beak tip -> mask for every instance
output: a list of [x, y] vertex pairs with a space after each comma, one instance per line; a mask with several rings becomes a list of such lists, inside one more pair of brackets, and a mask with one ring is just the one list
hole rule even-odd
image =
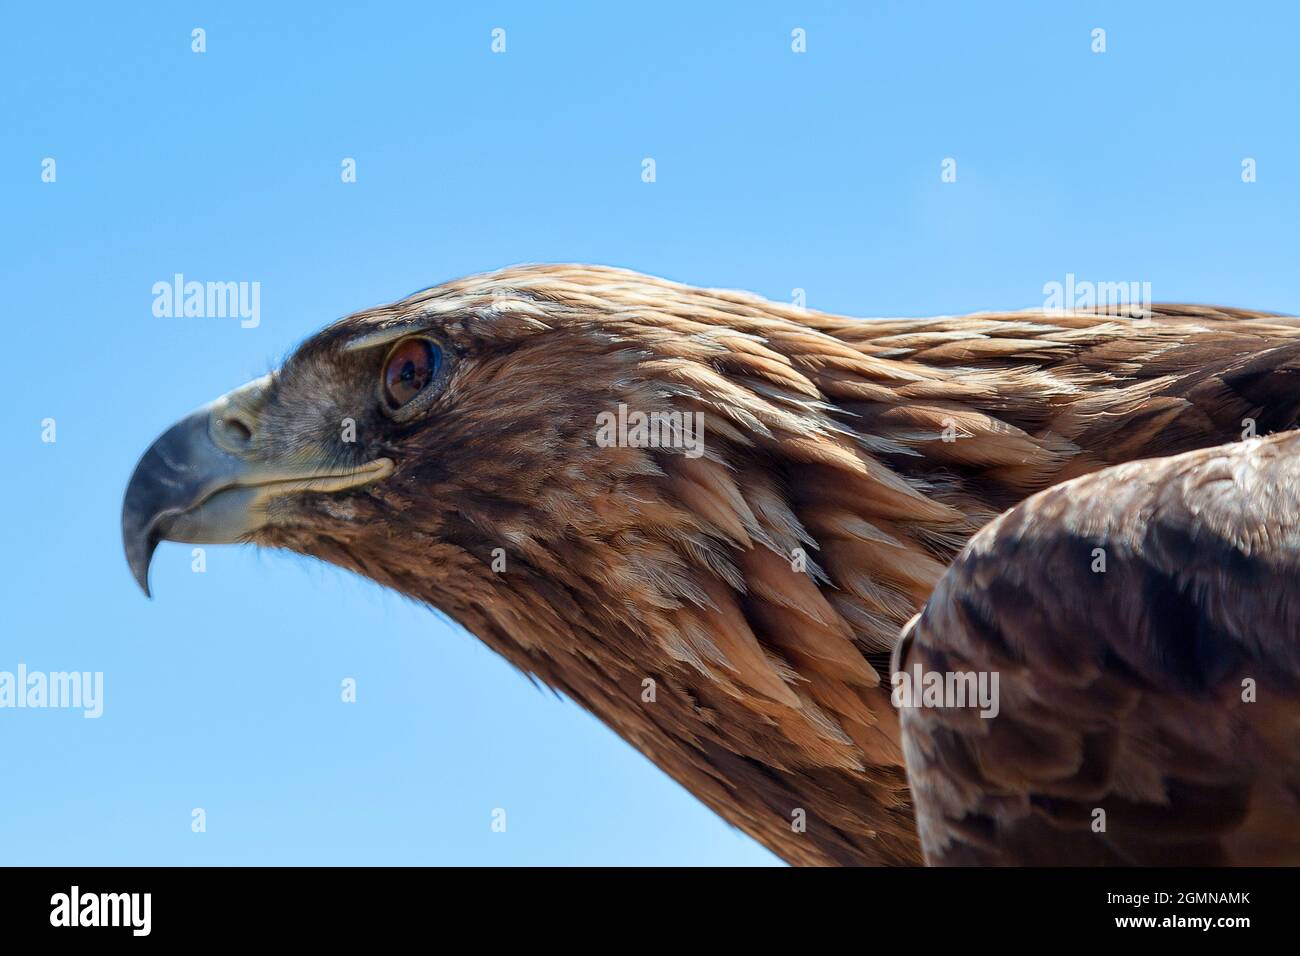
[[138, 576], [134, 576], [141, 589], [145, 598], [149, 600], [153, 599], [146, 572], [144, 575]]
[[125, 496], [122, 515], [122, 542], [127, 564], [132, 576], [147, 598], [153, 597], [149, 586], [149, 574], [152, 558], [160, 539], [155, 520], [148, 510], [140, 508], [136, 500], [138, 496], [136, 479], [134, 475]]
[[146, 598], [152, 598], [152, 593], [149, 584], [149, 572], [152, 555], [156, 546], [156, 540], [152, 540], [152, 536], [134, 540], [130, 535], [124, 535], [127, 561], [132, 576], [143, 592]]

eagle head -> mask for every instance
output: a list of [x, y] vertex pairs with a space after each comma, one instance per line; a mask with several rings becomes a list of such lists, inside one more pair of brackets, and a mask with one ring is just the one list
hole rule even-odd
[[273, 373], [237, 388], [171, 426], [144, 454], [127, 488], [122, 517], [125, 549], [132, 572], [147, 594], [150, 558], [160, 540], [206, 543], [246, 542], [289, 549], [342, 565], [456, 614], [496, 602], [522, 578], [545, 578], [565, 563], [572, 572], [589, 562], [599, 580], [610, 562], [609, 550], [638, 547], [630, 538], [656, 533], [638, 507], [663, 470], [656, 457], [693, 454], [690, 447], [639, 448], [601, 439], [602, 414], [616, 415], [620, 406], [644, 414], [678, 411], [675, 402], [691, 391], [662, 366], [672, 358], [672, 330], [645, 327], [616, 296], [596, 295], [620, 284], [617, 271], [587, 270], [557, 291], [555, 272], [520, 269], [429, 289], [392, 305], [348, 316], [309, 338]]

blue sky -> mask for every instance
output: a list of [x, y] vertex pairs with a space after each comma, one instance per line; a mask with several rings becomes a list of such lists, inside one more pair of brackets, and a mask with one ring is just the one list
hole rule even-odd
[[[0, 864], [772, 864], [775, 858], [721, 821], [575, 705], [540, 692], [448, 620], [334, 568], [245, 547], [208, 547], [206, 573], [192, 573], [190, 545], [162, 545], [155, 559], [153, 602], [135, 590], [120, 552], [119, 498], [139, 453], [174, 418], [276, 364], [303, 337], [339, 316], [457, 276], [523, 261], [593, 261], [785, 299], [802, 287], [809, 306], [857, 315], [918, 315], [1038, 305], [1052, 280], [1150, 281], [1154, 297], [1299, 312], [1300, 138], [1294, 4], [874, 3], [849, 12], [831, 4], [476, 5], [190, 3], [8, 5], [0, 14], [0, 251], [6, 296], [0, 415], [10, 461], [1, 474], [0, 670], [103, 671], [105, 713], [0, 709]], [[153, 316], [151, 287], [179, 272], [192, 279], [261, 283], [261, 322]], [[339, 702], [342, 678], [358, 681], [358, 703]], [[492, 809], [507, 810], [507, 832], [490, 831]], [[194, 807], [207, 811], [207, 832], [190, 832]], [[356, 159], [357, 183], [340, 182], [345, 157]], [[491, 30], [506, 30], [506, 53], [491, 53]], [[806, 30], [807, 53], [791, 52], [792, 29]], [[940, 182], [943, 159], [956, 159], [957, 182]], [[206, 29], [206, 53], [191, 52], [193, 28]], [[1091, 52], [1093, 28], [1106, 29], [1106, 52]], [[644, 158], [656, 160], [656, 182], [641, 181]], [[1255, 159], [1257, 182], [1241, 181], [1245, 158]], [[56, 420], [56, 442], [42, 442], [44, 419]], [[42, 182], [44, 159], [55, 159], [56, 181]]]

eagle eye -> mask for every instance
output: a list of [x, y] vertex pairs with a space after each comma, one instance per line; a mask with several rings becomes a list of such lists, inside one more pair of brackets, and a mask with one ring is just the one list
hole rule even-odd
[[407, 405], [428, 388], [436, 377], [442, 361], [442, 352], [435, 343], [423, 338], [409, 338], [396, 345], [388, 355], [383, 374], [383, 394], [388, 407], [395, 411]]

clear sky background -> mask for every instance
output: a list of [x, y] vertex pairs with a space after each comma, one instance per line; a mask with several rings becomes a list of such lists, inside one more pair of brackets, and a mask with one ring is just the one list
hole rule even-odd
[[[772, 864], [774, 857], [720, 820], [574, 704], [540, 692], [456, 626], [357, 577], [295, 556], [210, 546], [205, 574], [191, 572], [190, 545], [163, 544], [155, 557], [153, 602], [138, 593], [120, 551], [119, 500], [136, 459], [157, 433], [185, 412], [274, 365], [306, 335], [342, 315], [463, 274], [525, 261], [593, 261], [785, 299], [802, 287], [809, 306], [856, 315], [919, 315], [1040, 305], [1050, 281], [1150, 281], [1155, 297], [1300, 312], [1300, 74], [1294, 66], [1300, 15], [1292, 2], [1263, 3], [886, 3], [447, 4], [51, 3], [0, 6], [0, 246], [4, 293], [1, 419], [8, 463], [0, 473], [0, 669], [103, 671], [105, 714], [0, 709], [0, 864]], [[180, 272], [190, 279], [261, 282], [261, 322], [153, 317], [151, 286]], [[340, 703], [343, 678], [357, 679], [359, 702]], [[207, 810], [207, 833], [190, 832], [194, 807]], [[357, 183], [340, 182], [343, 158], [356, 159]], [[207, 53], [191, 52], [192, 28], [206, 29]], [[492, 809], [507, 810], [507, 832], [490, 831]], [[807, 53], [791, 52], [792, 29], [806, 29]], [[57, 420], [57, 442], [42, 443], [42, 419]], [[957, 182], [941, 183], [941, 162], [956, 159]], [[495, 27], [506, 29], [506, 53], [489, 49]], [[1244, 158], [1256, 159], [1257, 182], [1242, 183]], [[57, 181], [41, 182], [44, 158], [55, 158]], [[655, 159], [657, 182], [642, 182], [643, 158]], [[1106, 53], [1091, 52], [1096, 27], [1106, 29]]]

